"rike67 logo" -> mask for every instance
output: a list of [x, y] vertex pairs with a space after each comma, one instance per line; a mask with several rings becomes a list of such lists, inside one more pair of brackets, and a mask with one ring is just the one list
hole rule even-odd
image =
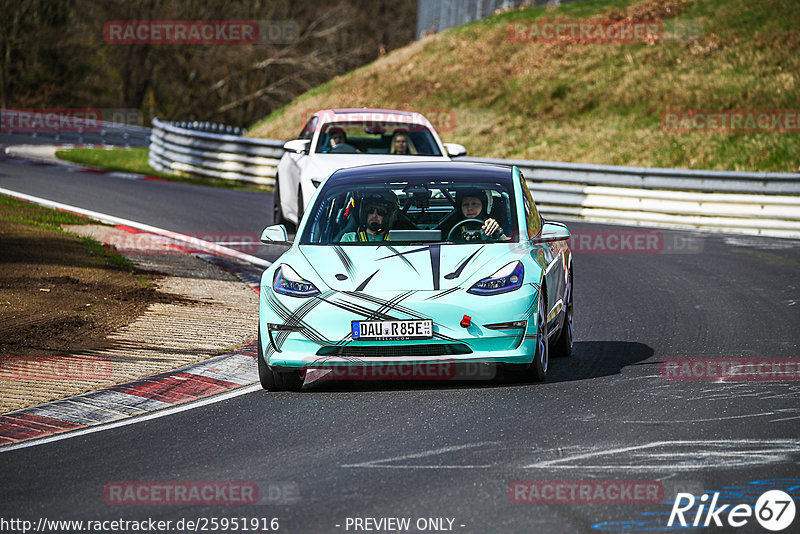
[[690, 493], [678, 493], [673, 505], [667, 526], [672, 527], [701, 527], [717, 526], [742, 527], [748, 524], [754, 516], [758, 523], [764, 528], [770, 531], [782, 531], [791, 525], [794, 521], [796, 509], [792, 496], [781, 490], [771, 490], [761, 494], [753, 508], [750, 504], [729, 504], [717, 505], [721, 493], [717, 492], [712, 494], [709, 501], [709, 494], [703, 494], [698, 500]]

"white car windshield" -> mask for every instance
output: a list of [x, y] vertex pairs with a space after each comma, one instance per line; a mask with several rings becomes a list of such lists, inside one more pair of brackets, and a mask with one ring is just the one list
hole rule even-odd
[[[437, 242], [457, 244], [481, 242], [518, 241], [517, 220], [512, 180], [478, 178], [448, 179], [434, 178], [384, 179], [359, 177], [358, 184], [347, 180], [328, 180], [313, 205], [309, 219], [302, 233], [300, 244], [323, 245], [364, 245], [381, 243], [406, 244]], [[489, 218], [497, 222], [496, 232], [487, 236], [483, 225]]]
[[367, 121], [351, 122], [342, 121], [323, 124], [314, 152], [328, 154], [369, 154], [423, 156], [442, 156], [441, 152], [430, 130], [423, 125], [399, 122]]

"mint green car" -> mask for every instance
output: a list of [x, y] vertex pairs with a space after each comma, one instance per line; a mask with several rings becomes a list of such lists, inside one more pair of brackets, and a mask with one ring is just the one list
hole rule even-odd
[[[301, 390], [308, 369], [412, 367], [471, 364], [500, 366], [515, 375], [539, 381], [546, 377], [550, 355], [569, 356], [572, 350], [572, 256], [566, 241], [570, 235], [566, 225], [542, 220], [522, 174], [517, 167], [455, 162], [422, 162], [373, 165], [336, 170], [316, 190], [290, 248], [263, 272], [260, 289], [258, 369], [262, 386], [269, 391]], [[286, 228], [280, 225], [266, 228], [261, 236], [264, 243], [287, 242]]]

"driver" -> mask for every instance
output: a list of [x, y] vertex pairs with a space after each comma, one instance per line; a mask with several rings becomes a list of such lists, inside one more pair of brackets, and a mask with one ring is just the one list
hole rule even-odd
[[354, 153], [358, 151], [352, 145], [348, 144], [346, 134], [343, 128], [336, 126], [329, 129], [330, 136], [329, 141], [329, 148], [322, 152], [333, 153]]
[[[490, 238], [502, 240], [508, 240], [498, 222], [493, 218], [489, 217], [487, 210], [488, 200], [485, 192], [478, 189], [472, 190], [461, 190], [456, 193], [456, 214], [457, 221], [462, 221], [466, 219], [477, 219], [483, 221], [481, 229], [486, 236]], [[460, 228], [459, 233], [469, 229], [466, 224], [459, 224]], [[445, 232], [443, 228], [443, 235], [448, 235], [452, 228], [447, 228]]]
[[366, 194], [362, 199], [359, 214], [359, 227], [357, 231], [345, 233], [341, 238], [340, 242], [364, 242], [385, 240], [389, 230], [396, 219], [398, 214], [398, 201], [396, 195], [391, 191], [383, 191]]

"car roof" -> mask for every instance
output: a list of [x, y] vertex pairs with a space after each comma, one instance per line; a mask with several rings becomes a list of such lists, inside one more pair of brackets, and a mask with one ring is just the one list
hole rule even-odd
[[390, 120], [396, 122], [420, 124], [432, 126], [425, 116], [417, 112], [402, 110], [398, 110], [375, 108], [338, 108], [336, 109], [327, 109], [319, 110], [314, 114], [324, 120], [322, 122], [331, 122], [341, 120], [347, 121], [348, 119], [353, 118], [357, 121], [369, 120], [386, 121]]
[[377, 108], [337, 108], [339, 109], [321, 110], [322, 111], [329, 111], [337, 114], [356, 113], [387, 113], [404, 115], [408, 115], [417, 114], [416, 112], [412, 112], [408, 111]]
[[435, 174], [437, 178], [448, 179], [469, 178], [500, 179], [507, 180], [512, 177], [512, 167], [503, 165], [468, 162], [454, 162], [408, 162], [373, 164], [341, 169], [332, 174], [329, 181], [352, 180], [380, 177], [389, 178], [429, 177]]

